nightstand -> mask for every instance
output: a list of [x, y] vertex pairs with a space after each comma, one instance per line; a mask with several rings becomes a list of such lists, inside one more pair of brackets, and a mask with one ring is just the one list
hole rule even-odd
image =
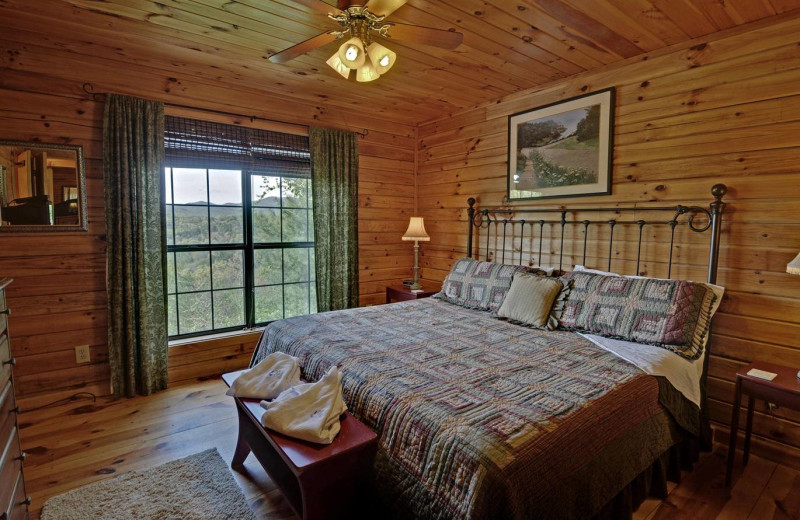
[[424, 290], [421, 292], [413, 292], [408, 288], [404, 286], [386, 286], [386, 304], [390, 303], [394, 300], [399, 301], [405, 301], [430, 297], [440, 291], [434, 291]]
[[[735, 390], [731, 423], [726, 479], [726, 486], [730, 486], [732, 475], [738, 431], [739, 413], [743, 394], [748, 396], [748, 406], [744, 446], [743, 464], [746, 465], [748, 461], [755, 400], [758, 399], [794, 410], [800, 410], [800, 382], [797, 377], [798, 369], [789, 367], [760, 362], [753, 362], [739, 370], [736, 375]], [[771, 381], [760, 379], [746, 374], [753, 368], [779, 374]]]

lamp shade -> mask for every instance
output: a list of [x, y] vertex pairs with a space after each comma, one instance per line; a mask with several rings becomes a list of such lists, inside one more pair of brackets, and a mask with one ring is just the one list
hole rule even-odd
[[374, 67], [379, 74], [385, 74], [394, 65], [396, 58], [396, 53], [383, 46], [376, 42], [372, 42], [367, 49], [367, 52]]
[[787, 273], [798, 275], [800, 275], [800, 253], [787, 265]]
[[356, 74], [356, 78], [358, 82], [369, 82], [378, 79], [380, 75], [368, 60], [365, 64], [358, 69]]
[[344, 65], [351, 69], [357, 69], [363, 66], [366, 60], [366, 55], [362, 41], [358, 37], [353, 37], [341, 45], [337, 54]]
[[348, 79], [350, 74], [351, 70], [348, 66], [344, 64], [339, 56], [339, 53], [337, 52], [329, 58], [326, 62], [327, 64], [346, 79]]
[[411, 217], [410, 220], [409, 226], [402, 239], [405, 241], [430, 241], [430, 238], [425, 229], [423, 219], [422, 217]]

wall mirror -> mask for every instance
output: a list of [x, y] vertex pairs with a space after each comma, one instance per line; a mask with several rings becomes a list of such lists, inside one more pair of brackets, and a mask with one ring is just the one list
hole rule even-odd
[[23, 232], [86, 231], [88, 226], [83, 148], [79, 146], [0, 140], [0, 232]]

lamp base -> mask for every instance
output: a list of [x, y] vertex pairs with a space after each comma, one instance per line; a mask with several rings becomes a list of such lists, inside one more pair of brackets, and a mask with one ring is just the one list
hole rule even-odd
[[407, 286], [409, 290], [415, 291], [416, 290], [422, 290], [423, 288], [423, 286], [419, 283], [414, 283], [408, 286]]

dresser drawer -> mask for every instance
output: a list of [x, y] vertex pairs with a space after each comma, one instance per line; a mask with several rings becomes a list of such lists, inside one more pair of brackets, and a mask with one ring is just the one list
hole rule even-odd
[[0, 389], [0, 449], [3, 449], [5, 440], [9, 438], [13, 429], [16, 425], [16, 412], [14, 394], [10, 380], [4, 388]]
[[10, 351], [10, 342], [6, 332], [2, 332], [0, 335], [0, 388], [4, 388], [6, 384], [11, 378], [12, 364], [9, 362], [11, 358]]
[[5, 290], [0, 290], [0, 334], [7, 330], [7, 320], [8, 312], [5, 294]]
[[14, 427], [10, 436], [7, 438], [0, 439], [0, 444], [2, 444], [2, 454], [0, 454], [0, 482], [4, 485], [0, 485], [0, 504], [9, 504], [14, 491], [11, 485], [22, 470], [22, 463], [18, 437], [16, 427]]
[[29, 501], [25, 492], [24, 482], [22, 473], [21, 472], [17, 475], [14, 489], [13, 501], [9, 501], [5, 515], [10, 520], [28, 520], [28, 507]]

